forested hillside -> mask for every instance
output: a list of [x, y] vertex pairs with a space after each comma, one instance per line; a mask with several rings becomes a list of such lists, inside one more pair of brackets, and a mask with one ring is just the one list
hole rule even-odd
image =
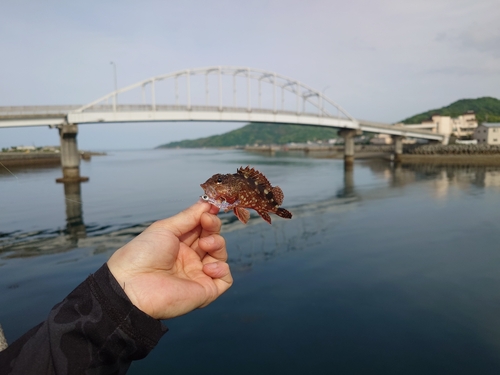
[[252, 145], [255, 144], [284, 144], [292, 142], [300, 143], [309, 141], [326, 140], [337, 137], [337, 129], [332, 129], [319, 127], [295, 125], [256, 123], [250, 123], [244, 127], [219, 135], [196, 139], [173, 142], [159, 146], [157, 148], [178, 148], [224, 147]]
[[459, 100], [445, 107], [431, 110], [415, 115], [404, 120], [402, 122], [406, 124], [415, 124], [431, 118], [431, 116], [437, 114], [446, 116], [457, 117], [465, 113], [470, 110], [474, 111], [479, 123], [486, 122], [500, 122], [500, 100], [492, 97], [483, 97], [476, 99], [465, 99]]

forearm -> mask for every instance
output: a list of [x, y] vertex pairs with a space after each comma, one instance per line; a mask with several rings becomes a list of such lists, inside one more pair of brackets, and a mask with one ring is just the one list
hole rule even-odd
[[47, 320], [31, 330], [0, 353], [0, 374], [83, 374], [90, 370], [94, 374], [120, 374], [125, 373], [133, 360], [144, 358], [154, 347], [167, 329], [159, 321], [152, 318], [135, 307], [130, 301], [109, 271], [106, 263], [94, 274], [90, 276], [61, 302], [52, 309]]

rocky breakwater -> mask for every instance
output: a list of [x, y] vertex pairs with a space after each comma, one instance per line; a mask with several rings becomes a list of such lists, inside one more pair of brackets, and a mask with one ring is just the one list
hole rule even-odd
[[489, 164], [500, 165], [500, 146], [496, 145], [479, 145], [457, 144], [449, 145], [431, 144], [425, 145], [405, 145], [402, 157], [402, 162], [414, 162], [418, 163], [425, 162], [429, 162], [443, 164]]
[[500, 145], [479, 145], [457, 144], [449, 145], [432, 144], [428, 145], [421, 145], [419, 146], [409, 145], [404, 148], [404, 153], [414, 155], [500, 155]]

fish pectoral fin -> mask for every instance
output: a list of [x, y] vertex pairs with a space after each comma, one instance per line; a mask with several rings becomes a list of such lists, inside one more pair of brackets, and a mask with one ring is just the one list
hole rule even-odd
[[270, 215], [266, 212], [264, 211], [260, 211], [256, 210], [256, 211], [264, 220], [270, 224], [271, 224], [271, 219]]
[[247, 223], [250, 217], [250, 212], [244, 208], [240, 207], [235, 207], [233, 210], [234, 213], [239, 220], [245, 224]]

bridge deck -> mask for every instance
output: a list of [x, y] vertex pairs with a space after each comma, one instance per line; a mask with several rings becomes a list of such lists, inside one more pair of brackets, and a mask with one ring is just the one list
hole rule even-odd
[[67, 123], [84, 124], [114, 122], [204, 121], [239, 122], [259, 122], [306, 125], [350, 129], [358, 129], [365, 132], [372, 132], [442, 141], [444, 137], [442, 135], [425, 130], [363, 120], [353, 121], [344, 117], [327, 116], [316, 113], [301, 112], [254, 108], [250, 111], [244, 107], [226, 107], [191, 105], [193, 106], [178, 105], [120, 104], [115, 106], [111, 105], [95, 105], [80, 112], [76, 110], [82, 107], [76, 105], [58, 106], [36, 106], [0, 107], [0, 127], [45, 126], [55, 126]]

